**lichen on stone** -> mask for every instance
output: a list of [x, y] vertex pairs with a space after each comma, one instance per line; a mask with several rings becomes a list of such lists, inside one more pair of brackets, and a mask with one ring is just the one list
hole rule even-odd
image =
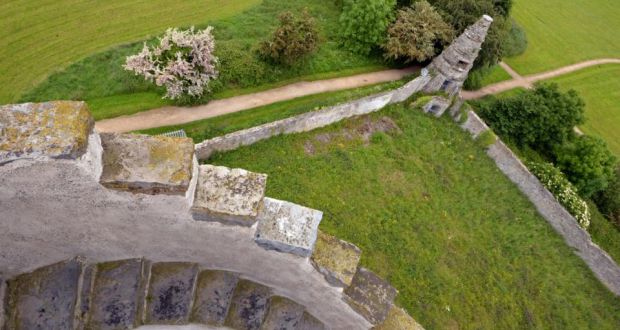
[[335, 237], [319, 231], [314, 251], [312, 257], [312, 261], [314, 265], [326, 278], [332, 285], [344, 287], [350, 285], [357, 268], [361, 255], [361, 250], [356, 246], [350, 243], [340, 240]]

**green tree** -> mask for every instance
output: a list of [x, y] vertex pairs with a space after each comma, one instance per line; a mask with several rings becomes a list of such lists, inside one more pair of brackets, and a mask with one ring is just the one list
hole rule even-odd
[[574, 135], [574, 127], [584, 122], [584, 103], [576, 92], [572, 90], [565, 93], [558, 90], [557, 84], [540, 84], [533, 90], [527, 91], [510, 98], [495, 99], [481, 105], [481, 114], [499, 135], [505, 137], [521, 146], [527, 146], [551, 156], [554, 147], [559, 146], [570, 140]]
[[609, 150], [606, 143], [601, 138], [584, 135], [573, 141], [556, 148], [554, 152], [557, 166], [565, 173], [567, 177], [578, 189], [581, 195], [585, 197], [590, 197], [594, 194], [604, 190], [614, 178], [614, 171], [616, 163], [616, 159]]
[[444, 21], [442, 17], [426, 0], [416, 2], [410, 7], [404, 8], [398, 11], [397, 20], [388, 28], [388, 37], [387, 41], [383, 46], [385, 51], [384, 55], [387, 59], [400, 60], [407, 62], [417, 61], [422, 62], [435, 56], [441, 48], [442, 48], [452, 40], [454, 36], [454, 31], [451, 26]]
[[616, 167], [615, 175], [606, 189], [598, 194], [594, 199], [601, 212], [608, 218], [614, 222], [618, 226], [620, 226], [620, 166]]
[[274, 32], [270, 40], [262, 42], [259, 50], [262, 56], [275, 62], [284, 64], [291, 65], [317, 49], [319, 42], [319, 36], [317, 26], [314, 18], [305, 9], [299, 18], [290, 12], [284, 12], [279, 17], [280, 25]]
[[342, 38], [344, 46], [352, 51], [362, 54], [368, 54], [376, 47], [384, 43], [387, 29], [393, 18], [396, 0], [344, 0], [342, 13], [340, 19]]

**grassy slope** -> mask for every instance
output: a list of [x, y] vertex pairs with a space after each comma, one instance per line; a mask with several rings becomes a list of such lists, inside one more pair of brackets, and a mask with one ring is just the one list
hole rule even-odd
[[[215, 27], [216, 53], [220, 58], [220, 78], [213, 84], [214, 94], [210, 98], [223, 98], [297, 81], [329, 78], [377, 70], [385, 68], [382, 59], [378, 56], [369, 57], [352, 54], [339, 47], [338, 30], [339, 11], [334, 3], [320, 0], [263, 0], [261, 4], [235, 17], [214, 21], [206, 20], [200, 25], [204, 26], [207, 22]], [[89, 57], [52, 76], [47, 80], [23, 96], [22, 101], [36, 101], [54, 99], [79, 99], [92, 101], [94, 111], [102, 118], [131, 113], [165, 105], [166, 101], [157, 98], [163, 94], [150, 84], [122, 69], [125, 57], [137, 52], [143, 46], [139, 43], [116, 48]], [[322, 36], [322, 42], [318, 51], [306, 60], [291, 67], [286, 67], [270, 64], [258, 58], [255, 49], [259, 43], [268, 37], [277, 24], [277, 17], [282, 11], [289, 10], [298, 13], [304, 8], [308, 8], [317, 20]]]
[[159, 134], [182, 129], [197, 143], [201, 142], [207, 139], [219, 136], [233, 132], [290, 117], [306, 112], [312, 111], [319, 108], [340, 103], [383, 91], [399, 87], [410, 79], [404, 79], [399, 81], [343, 91], [325, 93], [303, 97], [287, 101], [280, 102], [269, 105], [235, 113], [181, 125], [163, 127], [141, 131], [141, 133], [150, 134]]
[[504, 60], [520, 74], [532, 74], [591, 59], [607, 57], [620, 57], [620, 39], [617, 32], [620, 31], [620, 7], [617, 0], [516, 0], [512, 15], [527, 32], [529, 44], [527, 51], [522, 55]]
[[[326, 144], [318, 143], [314, 135], [338, 131], [344, 126], [357, 126], [358, 118], [309, 133], [277, 137], [230, 153], [215, 155], [211, 162], [270, 174], [267, 195], [325, 211], [321, 229], [357, 244], [364, 250], [362, 264], [387, 277], [400, 291], [399, 302], [428, 328], [497, 329], [519, 328], [596, 329], [616, 329], [620, 323], [620, 300], [606, 290], [529, 203], [464, 132], [447, 120], [437, 120], [402, 106], [394, 106], [371, 117], [391, 116], [403, 131], [393, 136], [381, 133], [374, 136], [368, 146], [357, 140], [338, 139]], [[310, 140], [320, 152], [312, 157], [305, 153], [304, 146]]]
[[573, 89], [577, 90], [586, 103], [586, 109], [587, 123], [580, 128], [586, 133], [600, 136], [605, 139], [614, 153], [620, 158], [620, 65], [606, 65], [604, 66], [594, 67], [553, 79], [552, 81], [556, 82], [564, 89]]
[[5, 0], [0, 2], [0, 82], [0, 104], [17, 101], [21, 93], [43, 80], [48, 75], [83, 57], [118, 44], [140, 40], [149, 35], [160, 33], [168, 27], [181, 25], [185, 26], [228, 17], [259, 3], [261, 0], [206, 0], [202, 1], [190, 0], [167, 1], [163, 0], [116, 0], [96, 1], [74, 0]]
[[489, 85], [503, 81], [512, 79], [512, 78], [501, 66], [497, 65], [491, 67], [485, 74], [482, 81], [482, 86], [486, 86]]

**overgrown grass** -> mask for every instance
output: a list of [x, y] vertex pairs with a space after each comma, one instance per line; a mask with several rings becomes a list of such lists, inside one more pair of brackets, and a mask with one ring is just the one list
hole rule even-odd
[[260, 0], [205, 0], [201, 1], [191, 0], [166, 1], [162, 0], [136, 0], [132, 1], [120, 0], [92, 1], [78, 0], [5, 0], [0, 2], [0, 73], [0, 104], [18, 101], [20, 95], [40, 82], [47, 76], [84, 57], [122, 43], [133, 42], [161, 32], [169, 27], [199, 24], [232, 16], [260, 3]]
[[[228, 97], [297, 81], [330, 78], [384, 69], [385, 65], [380, 56], [362, 56], [353, 54], [339, 47], [338, 21], [339, 9], [332, 1], [312, 0], [289, 1], [285, 0], [264, 0], [260, 4], [241, 14], [228, 19], [200, 21], [199, 26], [213, 25], [216, 39], [216, 54], [220, 59], [220, 78], [212, 83], [213, 94], [207, 96], [198, 102], [205, 103], [210, 99]], [[144, 99], [148, 98], [150, 106], [156, 107], [165, 104], [163, 100], [158, 103], [154, 101], [156, 95], [163, 95], [161, 90], [126, 71], [122, 67], [126, 57], [139, 51], [142, 46], [142, 42], [115, 48], [89, 57], [52, 76], [46, 81], [24, 95], [21, 101], [40, 101], [54, 99], [79, 99], [88, 101], [101, 99], [99, 110], [108, 113], [100, 118], [106, 118], [112, 115], [133, 113], [144, 109]], [[278, 22], [277, 17], [283, 11], [299, 12], [306, 7], [316, 19], [321, 32], [322, 40], [318, 51], [299, 63], [291, 66], [284, 66], [272, 64], [260, 59], [255, 50], [258, 44], [269, 37]], [[139, 97], [126, 96], [139, 93]]]
[[529, 44], [528, 48], [524, 54], [513, 58], [504, 59], [508, 64], [522, 75], [536, 73], [549, 70], [587, 60], [608, 57], [619, 57], [620, 51], [620, 39], [617, 33], [620, 29], [620, 7], [617, 0], [544, 0], [516, 0], [514, 5], [513, 16], [526, 31]]
[[394, 120], [401, 132], [375, 133], [367, 144], [359, 138], [346, 138], [351, 134], [337, 134], [344, 129], [355, 132], [360, 129], [365, 119], [354, 119], [304, 134], [280, 136], [229, 153], [215, 155], [210, 162], [269, 174], [267, 196], [291, 201], [324, 211], [321, 229], [358, 245], [363, 249], [362, 265], [386, 277], [400, 292], [398, 300], [414, 317], [429, 329], [512, 329], [516, 328], [597, 329], [617, 329], [620, 322], [620, 300], [603, 287], [586, 266], [539, 215], [531, 204], [499, 170], [476, 143], [448, 119], [438, 120], [402, 105], [397, 105], [370, 116], [374, 121], [386, 115]]
[[558, 83], [563, 90], [572, 89], [577, 90], [586, 103], [586, 114], [587, 122], [580, 127], [585, 133], [600, 136], [607, 142], [611, 150], [620, 158], [620, 65], [609, 64], [590, 68], [553, 79], [551, 81]]
[[356, 99], [365, 96], [399, 87], [411, 80], [408, 78], [403, 80], [349, 90], [319, 94], [276, 103], [235, 113], [203, 120], [181, 125], [170, 126], [140, 131], [140, 133], [150, 134], [154, 135], [182, 129], [197, 143], [201, 142], [207, 139], [219, 136], [236, 131], [248, 128], [290, 117], [306, 112], [312, 111], [320, 108]]

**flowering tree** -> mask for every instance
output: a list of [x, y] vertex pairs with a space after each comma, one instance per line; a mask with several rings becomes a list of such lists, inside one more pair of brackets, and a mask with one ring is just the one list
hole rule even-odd
[[137, 75], [142, 75], [147, 80], [153, 82], [158, 86], [165, 86], [167, 92], [164, 98], [177, 99], [185, 95], [193, 97], [200, 97], [208, 90], [210, 81], [217, 78], [218, 74], [216, 67], [218, 60], [214, 54], [215, 42], [212, 32], [213, 28], [209, 27], [204, 30], [195, 31], [193, 27], [188, 30], [168, 29], [164, 35], [159, 40], [159, 45], [149, 48], [145, 43], [143, 49], [139, 54], [127, 57], [124, 67], [127, 71], [132, 71]]

